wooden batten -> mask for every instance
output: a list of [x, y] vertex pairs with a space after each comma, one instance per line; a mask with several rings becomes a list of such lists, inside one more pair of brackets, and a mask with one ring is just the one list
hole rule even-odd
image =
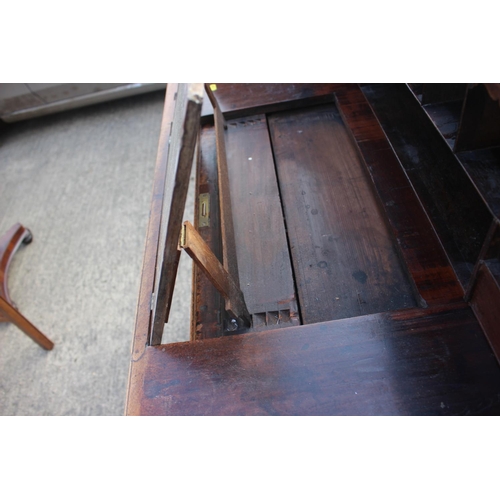
[[189, 221], [183, 223], [179, 244], [180, 248], [184, 249], [201, 269], [216, 288], [225, 298], [228, 305], [227, 310], [234, 320], [242, 319], [243, 324], [250, 325], [251, 321], [242, 293], [232, 276], [226, 270], [219, 261], [206, 243]]
[[175, 113], [172, 122], [164, 191], [164, 200], [161, 218], [152, 308], [153, 313], [150, 340], [150, 345], [157, 345], [161, 343], [164, 325], [167, 321], [172, 300], [180, 253], [178, 249], [178, 240], [186, 201], [190, 175], [198, 136], [203, 93], [203, 84], [179, 84], [176, 97]]
[[[222, 242], [223, 266], [226, 271], [231, 277], [238, 289], [240, 288], [233, 219], [229, 180], [229, 176], [224, 131], [226, 126], [225, 121], [210, 86], [206, 85], [205, 90], [213, 106], [215, 127], [217, 155], [217, 164], [219, 191], [220, 223]], [[231, 296], [226, 298], [226, 310], [231, 311], [239, 308], [231, 302]]]

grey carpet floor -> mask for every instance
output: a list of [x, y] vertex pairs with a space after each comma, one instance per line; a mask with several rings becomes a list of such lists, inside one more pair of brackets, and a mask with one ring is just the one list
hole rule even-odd
[[[0, 323], [0, 415], [122, 415], [124, 411], [130, 355], [155, 163], [163, 104], [164, 92], [156, 92], [9, 125], [0, 135], [0, 235], [18, 221], [31, 230], [35, 239], [30, 245], [22, 246], [13, 259], [9, 276], [9, 290], [20, 311], [55, 343], [54, 351], [46, 352], [12, 324]], [[164, 335], [164, 342], [187, 340], [189, 324], [189, 289], [175, 292], [174, 314]], [[179, 283], [190, 284], [191, 263], [183, 258]], [[193, 187], [187, 205], [192, 207]]]

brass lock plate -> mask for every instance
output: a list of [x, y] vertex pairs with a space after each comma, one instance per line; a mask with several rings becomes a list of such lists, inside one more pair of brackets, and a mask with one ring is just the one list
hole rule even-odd
[[199, 195], [199, 201], [198, 205], [199, 209], [198, 228], [206, 227], [210, 226], [210, 193], [204, 193]]

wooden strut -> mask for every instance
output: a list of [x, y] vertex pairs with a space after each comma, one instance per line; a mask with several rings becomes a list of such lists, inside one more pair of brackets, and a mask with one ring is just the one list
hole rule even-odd
[[33, 340], [43, 348], [50, 351], [54, 346], [52, 342], [18, 311], [15, 305], [9, 296], [7, 284], [7, 276], [9, 265], [14, 254], [22, 243], [30, 243], [32, 239], [31, 233], [28, 229], [17, 223], [6, 233], [0, 239], [0, 322], [10, 322], [14, 324]]
[[179, 247], [187, 252], [187, 253], [196, 263], [216, 288], [226, 299], [226, 303], [231, 306], [225, 308], [235, 320], [240, 319], [247, 326], [251, 326], [251, 318], [246, 306], [243, 294], [233, 278], [222, 265], [209, 247], [189, 221], [185, 221], [182, 227], [181, 235], [179, 243]]
[[[217, 160], [217, 164], [219, 187], [219, 194], [221, 225], [221, 232], [223, 244], [223, 267], [228, 274], [233, 280], [238, 290], [240, 290], [235, 238], [230, 193], [229, 179], [227, 159], [225, 143], [224, 131], [227, 127], [226, 123], [219, 106], [216, 100], [210, 85], [205, 84], [205, 90], [211, 102], [214, 112], [214, 119], [216, 138]], [[238, 309], [237, 305], [232, 303], [233, 295], [226, 298], [226, 310], [229, 312]], [[250, 327], [250, 322], [245, 325]]]
[[200, 116], [203, 97], [203, 84], [179, 84], [177, 88], [175, 108], [173, 113], [167, 160], [165, 183], [165, 200], [162, 210], [152, 307], [153, 314], [150, 341], [150, 345], [157, 345], [161, 343], [164, 325], [168, 320], [174, 289], [180, 255], [178, 248], [178, 232], [181, 225], [186, 202], [190, 176], [199, 130]]

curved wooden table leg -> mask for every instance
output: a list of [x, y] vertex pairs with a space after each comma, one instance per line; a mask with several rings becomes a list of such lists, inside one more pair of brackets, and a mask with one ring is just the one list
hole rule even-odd
[[28, 229], [17, 223], [8, 230], [0, 239], [0, 322], [11, 322], [17, 326], [43, 348], [49, 350], [53, 348], [54, 344], [32, 324], [19, 312], [10, 297], [8, 292], [7, 279], [8, 270], [12, 257], [22, 243], [29, 243], [33, 240], [31, 233]]

